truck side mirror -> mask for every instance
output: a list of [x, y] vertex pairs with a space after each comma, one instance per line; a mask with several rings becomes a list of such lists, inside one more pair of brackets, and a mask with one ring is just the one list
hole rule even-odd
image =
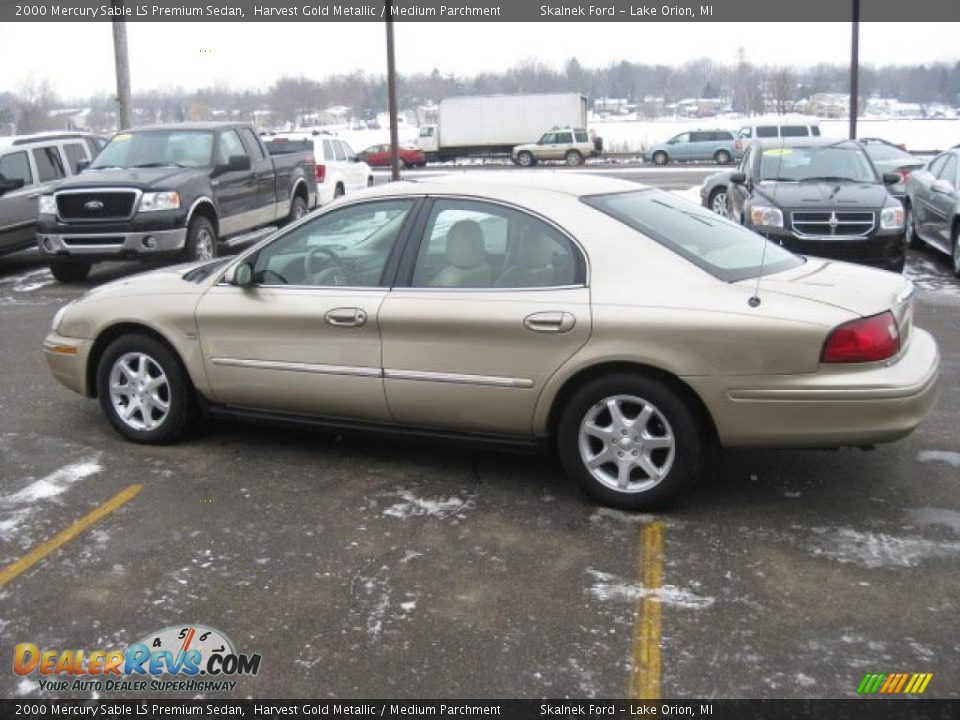
[[746, 177], [745, 173], [741, 172], [736, 172], [731, 175], [729, 179], [730, 183], [736, 185], [743, 185], [746, 181]]

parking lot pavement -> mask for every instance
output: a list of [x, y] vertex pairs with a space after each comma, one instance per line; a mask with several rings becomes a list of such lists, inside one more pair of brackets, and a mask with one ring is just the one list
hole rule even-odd
[[668, 697], [850, 697], [866, 672], [933, 672], [925, 697], [960, 696], [957, 575], [960, 552], [960, 286], [947, 275], [945, 258], [911, 252], [910, 271], [922, 286], [915, 321], [935, 334], [944, 356], [939, 402], [922, 427], [906, 440], [871, 451], [722, 452], [694, 493], [673, 511], [659, 515], [631, 515], [592, 506], [548, 456], [221, 423], [176, 447], [148, 447], [126, 443], [108, 426], [97, 405], [60, 387], [46, 371], [39, 345], [57, 308], [92, 285], [142, 269], [130, 263], [98, 267], [85, 286], [57, 286], [35, 256], [0, 258], [0, 571], [134, 486], [143, 486], [88, 528], [5, 581], [0, 593], [1, 695], [9, 697], [90, 696], [89, 692], [51, 693], [9, 671], [13, 643], [32, 642], [44, 648], [93, 649], [126, 645], [167, 626], [201, 622], [225, 632], [241, 652], [262, 654], [260, 674], [242, 679], [230, 697], [400, 696], [405, 697], [589, 696], [614, 697], [652, 692]]

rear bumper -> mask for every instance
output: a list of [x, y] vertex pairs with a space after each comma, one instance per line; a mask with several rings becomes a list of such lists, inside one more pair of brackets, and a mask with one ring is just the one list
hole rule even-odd
[[722, 445], [730, 447], [836, 447], [866, 445], [895, 441], [909, 434], [920, 424], [934, 403], [940, 358], [936, 343], [927, 332], [914, 327], [907, 350], [891, 365], [873, 364], [867, 368], [856, 366], [821, 366], [821, 371], [807, 375], [710, 378], [688, 377], [683, 379], [703, 398], [715, 422]]
[[186, 227], [168, 230], [106, 233], [37, 233], [37, 241], [41, 254], [52, 258], [74, 258], [86, 260], [113, 259], [136, 257], [153, 257], [177, 252], [184, 247], [187, 235]]

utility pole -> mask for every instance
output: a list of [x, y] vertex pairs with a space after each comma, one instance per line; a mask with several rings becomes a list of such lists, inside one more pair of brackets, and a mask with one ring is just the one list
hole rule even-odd
[[850, 74], [849, 88], [850, 92], [849, 109], [849, 139], [857, 139], [857, 122], [859, 98], [859, 37], [860, 15], [860, 0], [852, 0], [852, 28]]
[[[126, 26], [125, 20], [113, 20], [113, 32], [118, 110], [118, 130], [132, 127], [131, 104], [131, 91]], [[112, 0], [113, 8], [121, 8], [124, 0]]]
[[394, 36], [392, 14], [393, 0], [384, 0], [386, 31], [387, 59], [388, 107], [390, 119], [391, 167], [391, 175], [392, 181], [398, 181], [400, 177], [400, 162], [399, 157], [397, 105]]

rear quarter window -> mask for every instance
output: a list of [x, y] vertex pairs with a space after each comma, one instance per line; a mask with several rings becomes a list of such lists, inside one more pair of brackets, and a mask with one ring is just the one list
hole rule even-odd
[[756, 126], [756, 137], [761, 138], [773, 138], [778, 137], [778, 128], [775, 126]]
[[809, 136], [809, 130], [807, 126], [780, 126], [780, 133], [782, 137], [804, 137]]

